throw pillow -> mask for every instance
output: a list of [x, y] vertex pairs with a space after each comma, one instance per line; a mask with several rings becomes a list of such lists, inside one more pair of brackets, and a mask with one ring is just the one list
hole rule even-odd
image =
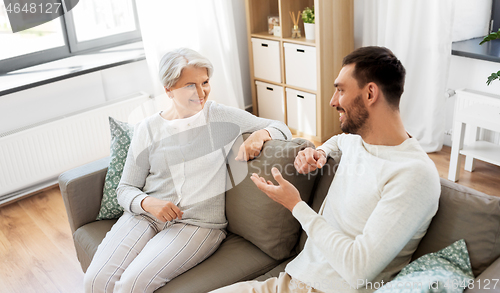
[[[297, 243], [301, 230], [300, 224], [286, 208], [275, 202], [257, 188], [250, 178], [252, 173], [256, 173], [268, 180], [276, 183], [271, 173], [271, 168], [276, 167], [280, 170], [284, 178], [292, 183], [299, 191], [303, 200], [308, 202], [318, 171], [304, 175], [298, 173], [293, 165], [296, 156], [299, 151], [307, 147], [315, 147], [312, 143], [304, 139], [297, 138], [291, 141], [277, 140], [266, 141], [260, 155], [247, 163], [248, 172], [242, 181], [233, 188], [226, 191], [226, 217], [228, 221], [227, 230], [241, 236], [255, 245], [268, 255], [277, 260], [289, 257], [294, 254], [293, 248]], [[229, 160], [234, 160], [235, 155], [232, 151], [229, 156]]]
[[119, 205], [117, 200], [116, 189], [120, 181], [133, 133], [134, 128], [133, 125], [116, 120], [110, 116], [109, 119], [111, 135], [110, 158], [110, 162], [105, 179], [103, 194], [101, 205], [97, 220], [112, 219], [120, 217], [123, 212], [123, 208]]
[[375, 292], [461, 292], [471, 284], [473, 285], [474, 280], [469, 257], [465, 241], [461, 239], [449, 246], [437, 252], [428, 254], [421, 257], [412, 262], [404, 268], [391, 282], [387, 283], [380, 289]]

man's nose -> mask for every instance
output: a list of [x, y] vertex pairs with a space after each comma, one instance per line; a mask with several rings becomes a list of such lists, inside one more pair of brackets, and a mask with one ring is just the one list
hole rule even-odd
[[330, 106], [335, 108], [338, 107], [338, 95], [336, 90], [330, 101]]

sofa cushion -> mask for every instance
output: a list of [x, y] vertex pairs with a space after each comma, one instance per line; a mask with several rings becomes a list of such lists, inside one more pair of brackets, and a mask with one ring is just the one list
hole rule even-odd
[[111, 134], [110, 157], [110, 164], [107, 171], [100, 210], [96, 220], [111, 219], [117, 218], [123, 214], [123, 208], [118, 204], [116, 190], [120, 181], [127, 156], [134, 129], [134, 126], [127, 123], [118, 121], [111, 117], [109, 117], [109, 121]]
[[496, 261], [485, 270], [483, 272], [481, 275], [477, 276], [473, 285], [469, 285], [468, 288], [463, 292], [472, 293], [500, 293], [500, 285], [498, 281], [499, 280], [500, 264], [500, 257]]
[[414, 259], [428, 253], [437, 251], [460, 239], [464, 239], [468, 248], [473, 271], [476, 276], [480, 274], [492, 263], [500, 256], [500, 198], [487, 195], [466, 187], [451, 182], [445, 179], [441, 179], [442, 190], [439, 204], [439, 208], [429, 227], [427, 233], [421, 241], [412, 259]]
[[[319, 170], [316, 172], [318, 172], [312, 192], [308, 203], [315, 212], [319, 212], [325, 198], [329, 190], [338, 166], [338, 161], [340, 161], [340, 158], [336, 158], [328, 157], [326, 164]], [[302, 230], [299, 241], [298, 245], [296, 247], [296, 253], [298, 254], [303, 248], [307, 239], [307, 233]]]
[[[188, 293], [203, 293], [240, 281], [250, 280], [259, 276], [267, 272], [278, 265], [280, 262], [270, 257], [250, 242], [235, 234], [230, 233], [219, 247], [215, 253], [201, 263], [175, 278], [164, 286], [155, 291], [157, 293], [165, 292]], [[85, 273], [99, 245], [116, 220], [103, 220], [90, 223], [79, 228], [74, 234], [74, 240], [78, 258]]]
[[111, 220], [104, 220], [92, 222], [81, 227], [77, 229], [73, 235], [77, 256], [80, 263], [85, 273], [93, 257], [96, 252], [99, 245], [102, 241], [107, 233], [111, 228], [117, 220], [113, 219]]
[[298, 174], [293, 165], [296, 156], [299, 151], [307, 147], [315, 147], [312, 143], [303, 139], [295, 139], [291, 141], [272, 140], [265, 143], [264, 148], [260, 155], [247, 163], [248, 173], [241, 183], [226, 192], [226, 215], [228, 222], [228, 231], [238, 234], [254, 244], [270, 256], [278, 260], [289, 257], [294, 254], [293, 249], [297, 242], [301, 229], [300, 224], [287, 209], [272, 200], [255, 186], [250, 177], [253, 172], [276, 183], [271, 174], [271, 167], [277, 167], [282, 173], [284, 178], [292, 183], [299, 191], [303, 200], [308, 202], [317, 172], [311, 173], [306, 175]]

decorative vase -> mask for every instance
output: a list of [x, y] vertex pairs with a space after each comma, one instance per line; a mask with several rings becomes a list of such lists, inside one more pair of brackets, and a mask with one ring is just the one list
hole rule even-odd
[[305, 38], [308, 40], [314, 40], [315, 38], [315, 24], [313, 23], [304, 23], [304, 28]]

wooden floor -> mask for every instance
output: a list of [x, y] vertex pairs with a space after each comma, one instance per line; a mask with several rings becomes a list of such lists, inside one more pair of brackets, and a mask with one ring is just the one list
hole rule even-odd
[[[77, 260], [63, 202], [58, 188], [56, 187], [0, 208], [0, 292], [17, 293], [23, 293], [34, 292], [38, 293], [49, 292], [60, 292], [65, 293], [82, 292], [83, 273]], [[462, 170], [459, 183], [492, 195], [500, 196], [500, 167], [478, 161], [475, 172], [470, 173]], [[435, 163], [441, 177], [447, 178], [450, 151], [450, 147], [444, 147], [442, 151], [429, 155]]]

